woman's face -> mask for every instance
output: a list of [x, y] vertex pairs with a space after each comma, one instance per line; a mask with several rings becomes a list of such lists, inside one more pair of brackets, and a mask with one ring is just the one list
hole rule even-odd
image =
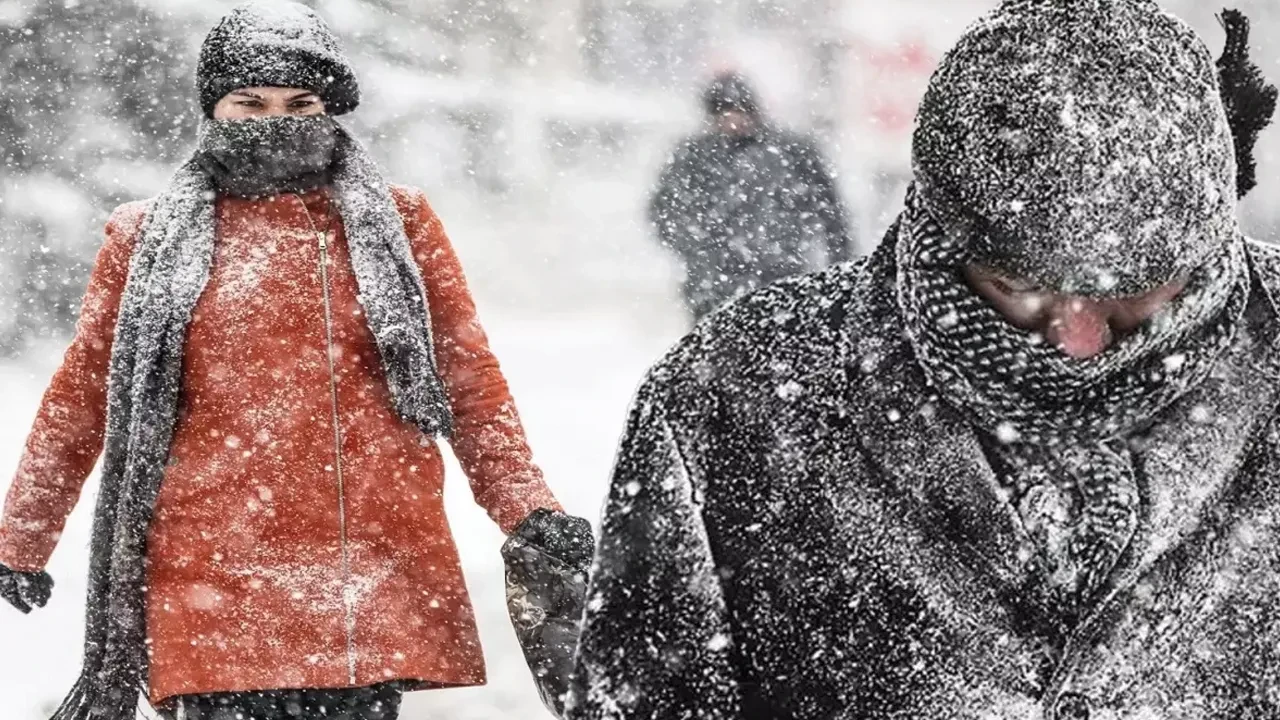
[[246, 119], [279, 116], [311, 116], [325, 114], [324, 102], [314, 92], [293, 88], [263, 87], [237, 89], [224, 97], [215, 105], [213, 115], [214, 119]]
[[1103, 352], [1117, 339], [1136, 330], [1185, 289], [1189, 280], [1180, 279], [1141, 295], [1105, 298], [1058, 294], [1040, 289], [1028, 281], [1009, 277], [984, 266], [970, 265], [965, 268], [965, 277], [970, 286], [1015, 327], [1039, 333], [1071, 357], [1081, 359], [1093, 357]]

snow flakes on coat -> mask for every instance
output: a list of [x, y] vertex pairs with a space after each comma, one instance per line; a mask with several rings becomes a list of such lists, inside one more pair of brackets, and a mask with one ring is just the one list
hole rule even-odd
[[[1222, 720], [1280, 714], [1280, 700], [1271, 688], [1280, 640], [1280, 593], [1275, 593], [1280, 502], [1280, 434], [1275, 429], [1276, 381], [1252, 369], [1275, 358], [1271, 342], [1249, 344], [1243, 363], [1225, 363], [1177, 412], [1209, 421], [1191, 447], [1157, 427], [1136, 449], [1143, 512], [1129, 547], [1077, 623], [1063, 624], [1043, 579], [1026, 565], [1028, 537], [969, 422], [930, 390], [904, 334], [895, 292], [895, 245], [889, 241], [864, 267], [845, 266], [777, 285], [715, 314], [654, 369], [641, 389], [615, 471], [585, 617], [576, 686], [568, 716], [573, 720], [800, 718], [1003, 719], [1133, 718], [1169, 710], [1171, 719]], [[1280, 325], [1268, 296], [1280, 287], [1280, 262], [1273, 252], [1251, 244], [1249, 254], [1258, 279], [1250, 310], [1260, 337], [1273, 338]]]
[[1148, 0], [1007, 0], [997, 9], [971, 27], [941, 63], [921, 104], [913, 149], [915, 174], [932, 203], [975, 222], [979, 260], [1012, 275], [1033, 279], [1046, 288], [1085, 293], [1138, 293], [1185, 275], [1236, 233], [1236, 165], [1232, 134], [1220, 95], [1218, 75], [1211, 52], [1189, 26]]

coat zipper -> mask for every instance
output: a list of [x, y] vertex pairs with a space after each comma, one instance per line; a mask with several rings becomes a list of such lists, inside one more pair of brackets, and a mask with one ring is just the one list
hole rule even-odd
[[354, 638], [355, 626], [355, 613], [351, 566], [347, 530], [347, 519], [345, 499], [345, 479], [343, 473], [341, 445], [342, 441], [339, 420], [336, 363], [334, 356], [334, 336], [332, 303], [328, 271], [328, 231], [322, 232], [317, 229], [311, 214], [300, 197], [295, 196], [302, 206], [312, 230], [317, 239], [326, 335], [326, 353], [328, 362], [331, 415], [334, 437], [335, 468], [337, 481], [342, 583], [342, 601], [344, 606], [348, 679], [350, 685], [356, 685], [356, 659]]

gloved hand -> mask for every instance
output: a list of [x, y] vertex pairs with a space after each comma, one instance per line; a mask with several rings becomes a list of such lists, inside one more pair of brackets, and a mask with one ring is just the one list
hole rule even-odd
[[546, 509], [539, 509], [532, 512], [515, 531], [512, 538], [520, 538], [523, 542], [538, 548], [547, 555], [560, 561], [570, 568], [584, 572], [588, 569], [593, 556], [595, 543], [590, 523], [585, 519]]
[[48, 572], [22, 572], [13, 570], [0, 564], [0, 597], [25, 614], [30, 613], [33, 607], [44, 607], [50, 598], [54, 583]]
[[562, 714], [585, 604], [587, 575], [594, 552], [594, 539], [589, 521], [541, 508], [526, 518], [501, 549], [506, 568], [508, 610], [517, 636], [544, 704], [558, 717]]

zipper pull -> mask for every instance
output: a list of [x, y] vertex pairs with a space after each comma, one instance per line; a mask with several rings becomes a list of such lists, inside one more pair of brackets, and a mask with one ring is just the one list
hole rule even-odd
[[327, 250], [328, 246], [328, 231], [317, 231], [317, 235], [320, 249], [323, 250]]

